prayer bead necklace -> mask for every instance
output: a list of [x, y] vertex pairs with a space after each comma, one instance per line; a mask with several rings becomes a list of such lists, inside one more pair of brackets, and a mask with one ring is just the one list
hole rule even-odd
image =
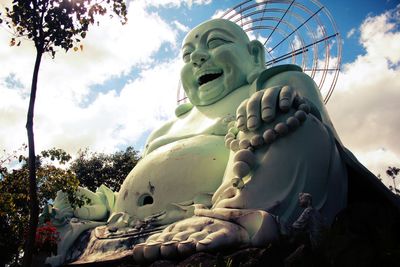
[[294, 106], [297, 110], [293, 115], [287, 118], [286, 122], [279, 122], [271, 129], [266, 129], [262, 135], [256, 134], [249, 139], [245, 139], [239, 140], [236, 138], [239, 132], [238, 127], [231, 127], [225, 137], [225, 146], [229, 149], [235, 152], [233, 170], [235, 176], [232, 180], [232, 185], [237, 188], [240, 189], [244, 188], [245, 184], [243, 178], [248, 175], [256, 163], [257, 159], [254, 153], [256, 149], [258, 149], [265, 145], [270, 145], [279, 138], [283, 137], [289, 133], [294, 131], [307, 119], [307, 115], [310, 111], [310, 106], [303, 100], [297, 96], [294, 102]]

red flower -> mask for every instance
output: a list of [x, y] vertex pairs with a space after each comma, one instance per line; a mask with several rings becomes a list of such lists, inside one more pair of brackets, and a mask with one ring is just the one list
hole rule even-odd
[[36, 239], [35, 244], [38, 252], [39, 251], [44, 251], [53, 252], [55, 253], [57, 249], [57, 243], [60, 239], [59, 234], [57, 231], [56, 227], [53, 226], [49, 220], [45, 225], [38, 227], [36, 233]]

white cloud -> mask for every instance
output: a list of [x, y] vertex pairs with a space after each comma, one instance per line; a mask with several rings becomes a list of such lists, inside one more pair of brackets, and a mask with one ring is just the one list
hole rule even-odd
[[324, 27], [325, 26], [320, 25], [319, 24], [316, 28], [314, 35], [314, 38], [315, 36], [316, 40], [319, 40], [325, 36], [326, 36], [326, 31]]
[[300, 49], [300, 48], [305, 46], [301, 39], [300, 39], [299, 35], [295, 34], [288, 52], [290, 52]]
[[[34, 123], [37, 151], [56, 146], [73, 153], [79, 148], [90, 147], [95, 150], [112, 151], [119, 145], [130, 145], [144, 131], [155, 126], [160, 121], [170, 117], [174, 107], [179, 74], [177, 61], [164, 62], [154, 57], [163, 44], [177, 47], [176, 39], [178, 33], [156, 13], [148, 12], [143, 1], [134, 1], [129, 4], [128, 25], [122, 26], [117, 19], [102, 18], [99, 26], [90, 29], [83, 44], [84, 48], [82, 52], [58, 52], [54, 61], [45, 55], [40, 70]], [[8, 45], [10, 37], [6, 31], [0, 30], [0, 100], [0, 149], [12, 150], [26, 142], [25, 121], [35, 52], [30, 42], [22, 42], [21, 47], [15, 48]], [[157, 63], [158, 67], [141, 71], [138, 79], [125, 86], [119, 94], [110, 87], [85, 108], [80, 105], [96, 84], [100, 84], [107, 80], [130, 72], [133, 67], [146, 66]]]
[[355, 33], [356, 32], [356, 28], [353, 28], [349, 30], [346, 35], [347, 38], [351, 38]]
[[178, 21], [176, 20], [174, 20], [173, 23], [176, 27], [178, 29], [183, 32], [188, 32], [190, 30], [188, 26], [184, 25]]
[[384, 177], [385, 169], [390, 165], [400, 166], [400, 144], [397, 137], [400, 130], [400, 115], [399, 111], [400, 91], [400, 51], [399, 47], [400, 39], [400, 32], [393, 21], [394, 14], [399, 11], [400, 6], [396, 9], [377, 16], [367, 18], [360, 27], [360, 43], [366, 50], [365, 55], [359, 55], [354, 62], [344, 65], [343, 71], [337, 85], [336, 90], [328, 104], [328, 108], [337, 130], [344, 144], [353, 151], [358, 158], [375, 174], [381, 173]]
[[143, 0], [145, 1], [147, 5], [157, 7], [178, 8], [182, 6], [183, 5], [185, 5], [190, 8], [194, 5], [192, 4], [199, 5], [207, 5], [211, 3], [213, 1], [211, 0]]
[[[219, 9], [215, 11], [211, 18], [213, 19], [220, 18], [226, 11], [230, 10], [229, 8], [224, 10]], [[236, 14], [235, 10], [234, 12], [233, 10], [234, 14]]]

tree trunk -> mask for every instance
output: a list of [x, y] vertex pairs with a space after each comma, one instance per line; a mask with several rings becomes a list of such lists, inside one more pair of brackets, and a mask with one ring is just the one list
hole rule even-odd
[[394, 186], [394, 194], [398, 195], [397, 194], [397, 190], [396, 192], [397, 189], [395, 181], [396, 176], [393, 176], [392, 178]]
[[14, 262], [17, 267], [19, 261], [20, 251], [18, 248], [15, 255], [15, 259]]
[[39, 49], [37, 49], [36, 59], [33, 73], [29, 106], [28, 110], [26, 127], [27, 131], [28, 139], [28, 144], [29, 158], [28, 162], [29, 168], [29, 204], [30, 208], [29, 227], [25, 242], [23, 265], [25, 267], [30, 267], [32, 263], [32, 258], [34, 250], [36, 230], [38, 225], [39, 207], [37, 195], [36, 170], [36, 159], [35, 152], [34, 135], [33, 128], [34, 108], [36, 96], [38, 77], [39, 70], [42, 56], [43, 52]]

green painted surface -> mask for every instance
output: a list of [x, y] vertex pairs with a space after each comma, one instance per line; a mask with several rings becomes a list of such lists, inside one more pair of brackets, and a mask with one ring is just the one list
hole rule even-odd
[[[87, 220], [107, 220], [106, 214], [111, 214], [109, 222], [121, 228], [131, 226], [136, 221], [160, 214], [157, 224], [167, 224], [193, 216], [192, 204], [226, 208], [265, 210], [280, 218], [280, 222], [291, 222], [298, 216], [297, 201], [299, 192], [307, 192], [313, 194], [314, 204], [330, 222], [337, 212], [345, 206], [347, 190], [347, 178], [345, 169], [335, 145], [335, 133], [317, 87], [311, 78], [303, 73], [299, 67], [289, 65], [268, 69], [264, 68], [264, 48], [259, 41], [250, 41], [240, 27], [228, 21], [218, 19], [205, 22], [191, 31], [184, 40], [182, 50], [184, 65], [181, 72], [181, 80], [190, 103], [177, 108], [176, 118], [157, 129], [149, 136], [143, 158], [127, 177], [115, 199], [110, 192], [86, 193], [95, 201], [91, 206], [74, 211], [74, 217]], [[299, 129], [279, 139], [271, 145], [255, 150], [256, 163], [247, 177], [245, 187], [236, 191], [234, 197], [227, 198], [225, 192], [232, 187], [234, 157], [235, 153], [226, 148], [224, 138], [240, 113], [253, 114], [256, 127], [250, 131], [239, 131], [238, 139], [248, 139], [257, 134], [262, 135], [265, 130], [271, 129], [279, 122], [284, 122], [296, 112], [292, 107], [285, 113], [277, 107], [272, 121], [265, 122], [262, 118], [264, 98], [275, 104], [282, 99], [278, 91], [284, 86], [289, 86], [293, 89], [292, 98], [296, 95], [306, 98], [312, 103], [321, 117], [322, 122], [311, 115]], [[77, 223], [59, 248], [60, 255], [65, 254], [71, 243], [80, 233], [80, 229]], [[238, 109], [242, 102], [247, 100], [247, 104]]]

